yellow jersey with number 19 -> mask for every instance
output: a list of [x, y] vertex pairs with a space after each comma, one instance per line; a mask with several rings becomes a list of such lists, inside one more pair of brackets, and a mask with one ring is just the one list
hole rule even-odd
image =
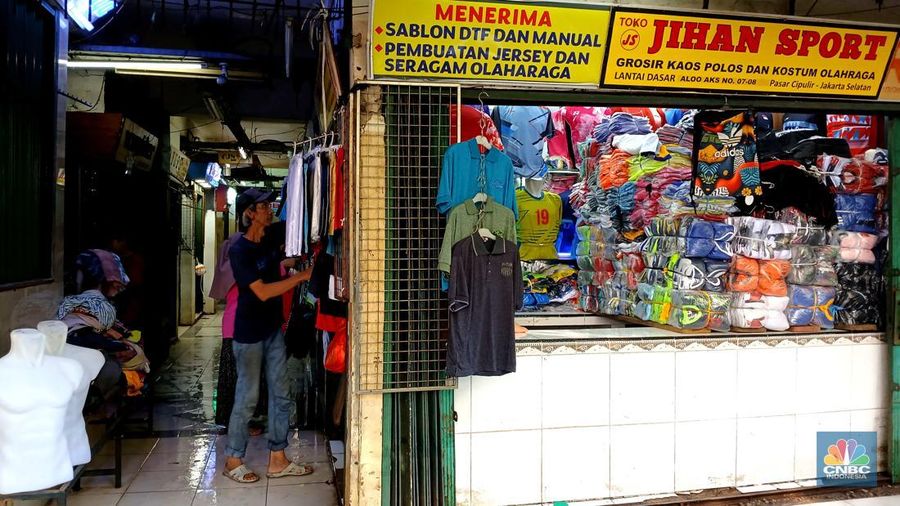
[[536, 198], [521, 188], [516, 190], [516, 197], [519, 213], [519, 219], [517, 223], [517, 235], [520, 246], [520, 259], [525, 260], [557, 260], [557, 253], [555, 245], [561, 224], [562, 206], [561, 198], [556, 194], [544, 191], [540, 198]]

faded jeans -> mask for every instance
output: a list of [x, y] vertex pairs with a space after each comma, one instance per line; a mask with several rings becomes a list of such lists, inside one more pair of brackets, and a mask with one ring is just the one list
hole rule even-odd
[[288, 445], [287, 441], [291, 411], [293, 402], [288, 393], [287, 358], [283, 331], [279, 329], [259, 343], [250, 344], [233, 342], [233, 349], [238, 376], [235, 391], [235, 400], [228, 427], [228, 442], [226, 453], [228, 457], [244, 458], [249, 438], [248, 423], [252, 416], [258, 400], [261, 369], [265, 363], [265, 372], [268, 385], [268, 447], [271, 452], [285, 449]]

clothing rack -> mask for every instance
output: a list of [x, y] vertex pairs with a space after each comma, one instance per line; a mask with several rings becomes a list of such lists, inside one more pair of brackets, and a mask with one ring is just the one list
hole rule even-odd
[[297, 147], [300, 146], [304, 152], [311, 149], [314, 142], [321, 140], [328, 140], [322, 144], [326, 144], [330, 146], [334, 145], [335, 140], [340, 141], [340, 134], [337, 132], [327, 132], [314, 137], [308, 137], [302, 141], [293, 141], [293, 147], [292, 156], [297, 156]]

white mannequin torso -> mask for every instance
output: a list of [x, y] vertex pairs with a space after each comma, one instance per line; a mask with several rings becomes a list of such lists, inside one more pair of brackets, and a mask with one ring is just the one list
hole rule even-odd
[[528, 194], [537, 199], [541, 199], [543, 196], [543, 192], [544, 182], [543, 178], [534, 178], [532, 179], [526, 179], [524, 183], [524, 187]]
[[70, 359], [45, 355], [46, 337], [35, 329], [18, 329], [11, 333], [10, 353], [0, 359], [0, 420], [0, 495], [44, 489], [71, 480], [74, 475], [63, 428], [68, 405], [83, 375], [80, 364]]
[[67, 409], [64, 430], [72, 464], [77, 465], [88, 463], [91, 459], [91, 450], [83, 415], [83, 411], [90, 385], [105, 363], [105, 359], [102, 353], [96, 350], [77, 346], [66, 343], [68, 329], [65, 323], [55, 320], [38, 323], [38, 330], [46, 336], [47, 340], [46, 350], [49, 355], [67, 358], [74, 360], [81, 366], [83, 374], [82, 378], [70, 401]]

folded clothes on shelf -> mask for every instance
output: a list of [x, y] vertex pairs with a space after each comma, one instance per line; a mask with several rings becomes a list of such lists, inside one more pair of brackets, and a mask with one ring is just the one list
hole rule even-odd
[[797, 244], [792, 246], [791, 268], [787, 278], [788, 283], [799, 285], [836, 286], [838, 281], [834, 265], [838, 258], [839, 248], [832, 246], [818, 246]]
[[836, 293], [835, 287], [790, 285], [788, 292], [789, 303], [785, 313], [790, 326], [799, 326], [816, 325], [825, 329], [830, 329], [834, 327], [834, 304]]
[[787, 296], [782, 297], [762, 296], [745, 293], [735, 293], [732, 300], [732, 304], [729, 314], [732, 326], [745, 329], [763, 329], [773, 331], [786, 331], [790, 326], [785, 314], [789, 301]]
[[768, 260], [775, 259], [789, 260], [791, 256], [790, 243], [796, 231], [796, 226], [789, 224], [771, 220], [741, 216], [739, 217], [730, 217], [725, 221], [735, 226], [735, 237], [733, 243], [734, 254], [751, 258]]
[[706, 328], [719, 331], [729, 331], [731, 324], [729, 314], [730, 298], [729, 294], [691, 290], [674, 290], [671, 296], [671, 306], [669, 324], [678, 328], [691, 329], [702, 329]]
[[761, 260], [740, 256], [735, 256], [728, 277], [728, 289], [735, 292], [743, 292], [782, 297], [787, 295], [787, 286], [786, 279], [790, 271], [790, 262], [785, 260]]

